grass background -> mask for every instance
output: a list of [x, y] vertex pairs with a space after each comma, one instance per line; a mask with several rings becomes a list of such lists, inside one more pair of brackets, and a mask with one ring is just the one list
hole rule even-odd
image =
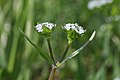
[[50, 65], [47, 64], [44, 59], [40, 57], [38, 53], [35, 49], [20, 33], [17, 27], [21, 27], [26, 34], [28, 35], [31, 40], [40, 46], [47, 51], [48, 49], [45, 38], [41, 35], [38, 35], [36, 31], [34, 30], [33, 26], [34, 26], [39, 22], [47, 22], [45, 21], [52, 22], [58, 24], [57, 28], [53, 33], [51, 38], [52, 40], [52, 46], [57, 60], [59, 58], [65, 47], [67, 43], [66, 35], [64, 31], [60, 28], [62, 24], [69, 23], [77, 23], [82, 26], [86, 29], [86, 33], [81, 37], [77, 39], [73, 42], [72, 46], [68, 53], [70, 54], [72, 52], [84, 44], [89, 38], [91, 34], [95, 29], [97, 32], [95, 39], [77, 56], [73, 59], [67, 62], [64, 66], [64, 67], [59, 69], [56, 74], [56, 79], [59, 80], [114, 80], [114, 78], [119, 77], [120, 77], [120, 1], [118, 0], [113, 0], [113, 2], [108, 4], [106, 4], [98, 8], [90, 9], [88, 8], [88, 4], [90, 0], [0, 0], [0, 80], [47, 80], [49, 73], [50, 69]]

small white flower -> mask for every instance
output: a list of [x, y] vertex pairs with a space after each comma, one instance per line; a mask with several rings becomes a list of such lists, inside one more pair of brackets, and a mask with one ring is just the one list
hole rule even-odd
[[80, 27], [77, 23], [73, 24], [69, 23], [65, 25], [64, 28], [68, 31], [71, 29], [75, 31], [79, 34], [83, 34], [85, 31], [81, 25]]
[[42, 24], [39, 24], [35, 26], [35, 27], [38, 32], [42, 32], [43, 31], [42, 26]]
[[53, 29], [51, 28], [56, 27], [56, 24], [51, 23], [47, 22], [43, 22], [45, 23], [37, 24], [35, 27], [38, 32], [43, 32], [43, 26], [48, 28], [49, 29]]
[[56, 27], [56, 24], [51, 23], [47, 22], [43, 23], [42, 24], [42, 25], [50, 29], [53, 29], [51, 28]]
[[76, 32], [80, 34], [82, 34], [87, 30], [84, 30], [82, 26], [78, 26], [78, 29], [76, 29]]

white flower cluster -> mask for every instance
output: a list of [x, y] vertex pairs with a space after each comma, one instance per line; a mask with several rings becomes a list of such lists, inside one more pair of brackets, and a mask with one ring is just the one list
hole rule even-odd
[[49, 29], [53, 29], [51, 28], [56, 27], [56, 24], [51, 23], [47, 22], [43, 22], [45, 23], [37, 24], [35, 27], [38, 32], [43, 32], [43, 26], [47, 27]]
[[85, 31], [81, 25], [80, 27], [77, 23], [73, 24], [69, 23], [64, 26], [64, 27], [67, 31], [71, 29], [74, 30], [79, 34], [83, 34], [86, 30]]

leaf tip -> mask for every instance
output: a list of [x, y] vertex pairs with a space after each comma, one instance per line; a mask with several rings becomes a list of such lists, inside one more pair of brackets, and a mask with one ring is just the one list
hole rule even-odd
[[94, 31], [89, 39], [89, 41], [92, 41], [95, 36], [96, 32], [97, 31]]

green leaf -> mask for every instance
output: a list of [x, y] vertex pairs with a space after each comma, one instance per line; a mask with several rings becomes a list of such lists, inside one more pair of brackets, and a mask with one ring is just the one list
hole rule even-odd
[[62, 64], [66, 62], [66, 61], [72, 58], [78, 54], [79, 54], [80, 51], [84, 49], [84, 47], [91, 41], [88, 40], [84, 45], [75, 51], [67, 57], [60, 63]]
[[43, 58], [50, 64], [52, 64], [53, 63], [51, 57], [41, 48], [30, 40], [24, 32], [19, 28], [20, 33], [33, 45], [34, 46], [41, 56]]
[[64, 63], [68, 60], [72, 58], [78, 54], [79, 54], [79, 52], [85, 48], [88, 44], [91, 40], [92, 41], [96, 33], [95, 31], [94, 31], [88, 41], [81, 47], [75, 51], [67, 57], [60, 63], [58, 64], [60, 65]]

